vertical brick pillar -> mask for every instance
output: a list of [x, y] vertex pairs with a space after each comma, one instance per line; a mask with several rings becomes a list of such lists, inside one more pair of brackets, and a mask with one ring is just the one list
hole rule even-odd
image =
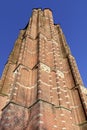
[[0, 81], [0, 97], [1, 101], [0, 106], [0, 130], [58, 130], [87, 130], [87, 98], [86, 100], [87, 91], [84, 87], [74, 58], [71, 53], [69, 48], [66, 42], [64, 35], [60, 26], [54, 24], [53, 20], [52, 11], [48, 9], [40, 10], [42, 9], [34, 9], [32, 15], [28, 24], [23, 30], [21, 30], [17, 40], [11, 53], [8, 59], [8, 61], [3, 72], [2, 77]]

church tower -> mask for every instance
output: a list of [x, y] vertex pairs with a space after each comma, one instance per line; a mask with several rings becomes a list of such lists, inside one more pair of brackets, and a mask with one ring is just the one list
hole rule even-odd
[[21, 30], [19, 35], [16, 41], [13, 49], [9, 57], [4, 69], [0, 82], [0, 130], [87, 130], [87, 89], [83, 85], [76, 63], [75, 59], [72, 55], [66, 41], [60, 25], [56, 25], [54, 24], [51, 10], [47, 9], [42, 10], [40, 9], [34, 9], [32, 13], [32, 17], [31, 17], [29, 22], [25, 28]]

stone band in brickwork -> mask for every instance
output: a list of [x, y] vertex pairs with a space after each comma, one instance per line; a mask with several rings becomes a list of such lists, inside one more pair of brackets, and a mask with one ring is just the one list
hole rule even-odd
[[52, 11], [48, 9], [40, 10], [42, 9], [33, 9], [32, 15], [28, 24], [23, 30], [21, 30], [17, 40], [5, 66], [2, 76], [0, 80], [0, 130], [58, 130], [87, 130], [87, 89], [83, 87], [83, 84], [74, 58], [71, 53], [61, 28], [60, 25], [55, 25], [53, 21]]

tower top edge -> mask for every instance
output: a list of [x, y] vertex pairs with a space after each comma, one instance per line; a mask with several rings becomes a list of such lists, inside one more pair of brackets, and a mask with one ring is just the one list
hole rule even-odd
[[51, 12], [54, 12], [49, 8], [43, 8], [45, 9], [39, 8], [33, 8], [32, 11], [43, 11], [47, 10]]

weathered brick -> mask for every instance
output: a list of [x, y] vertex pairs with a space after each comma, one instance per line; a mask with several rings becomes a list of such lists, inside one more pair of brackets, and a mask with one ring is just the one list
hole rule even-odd
[[71, 54], [70, 50], [66, 42], [64, 35], [60, 26], [53, 23], [53, 19], [51, 10], [47, 9], [43, 10], [39, 9], [34, 9], [29, 23], [24, 30], [21, 30], [17, 40], [16, 41], [13, 49], [9, 57], [4, 69], [2, 76], [0, 80], [0, 102], [1, 100], [0, 107], [0, 130], [58, 130], [87, 130], [87, 89], [83, 87], [83, 85], [76, 63], [74, 58]]

